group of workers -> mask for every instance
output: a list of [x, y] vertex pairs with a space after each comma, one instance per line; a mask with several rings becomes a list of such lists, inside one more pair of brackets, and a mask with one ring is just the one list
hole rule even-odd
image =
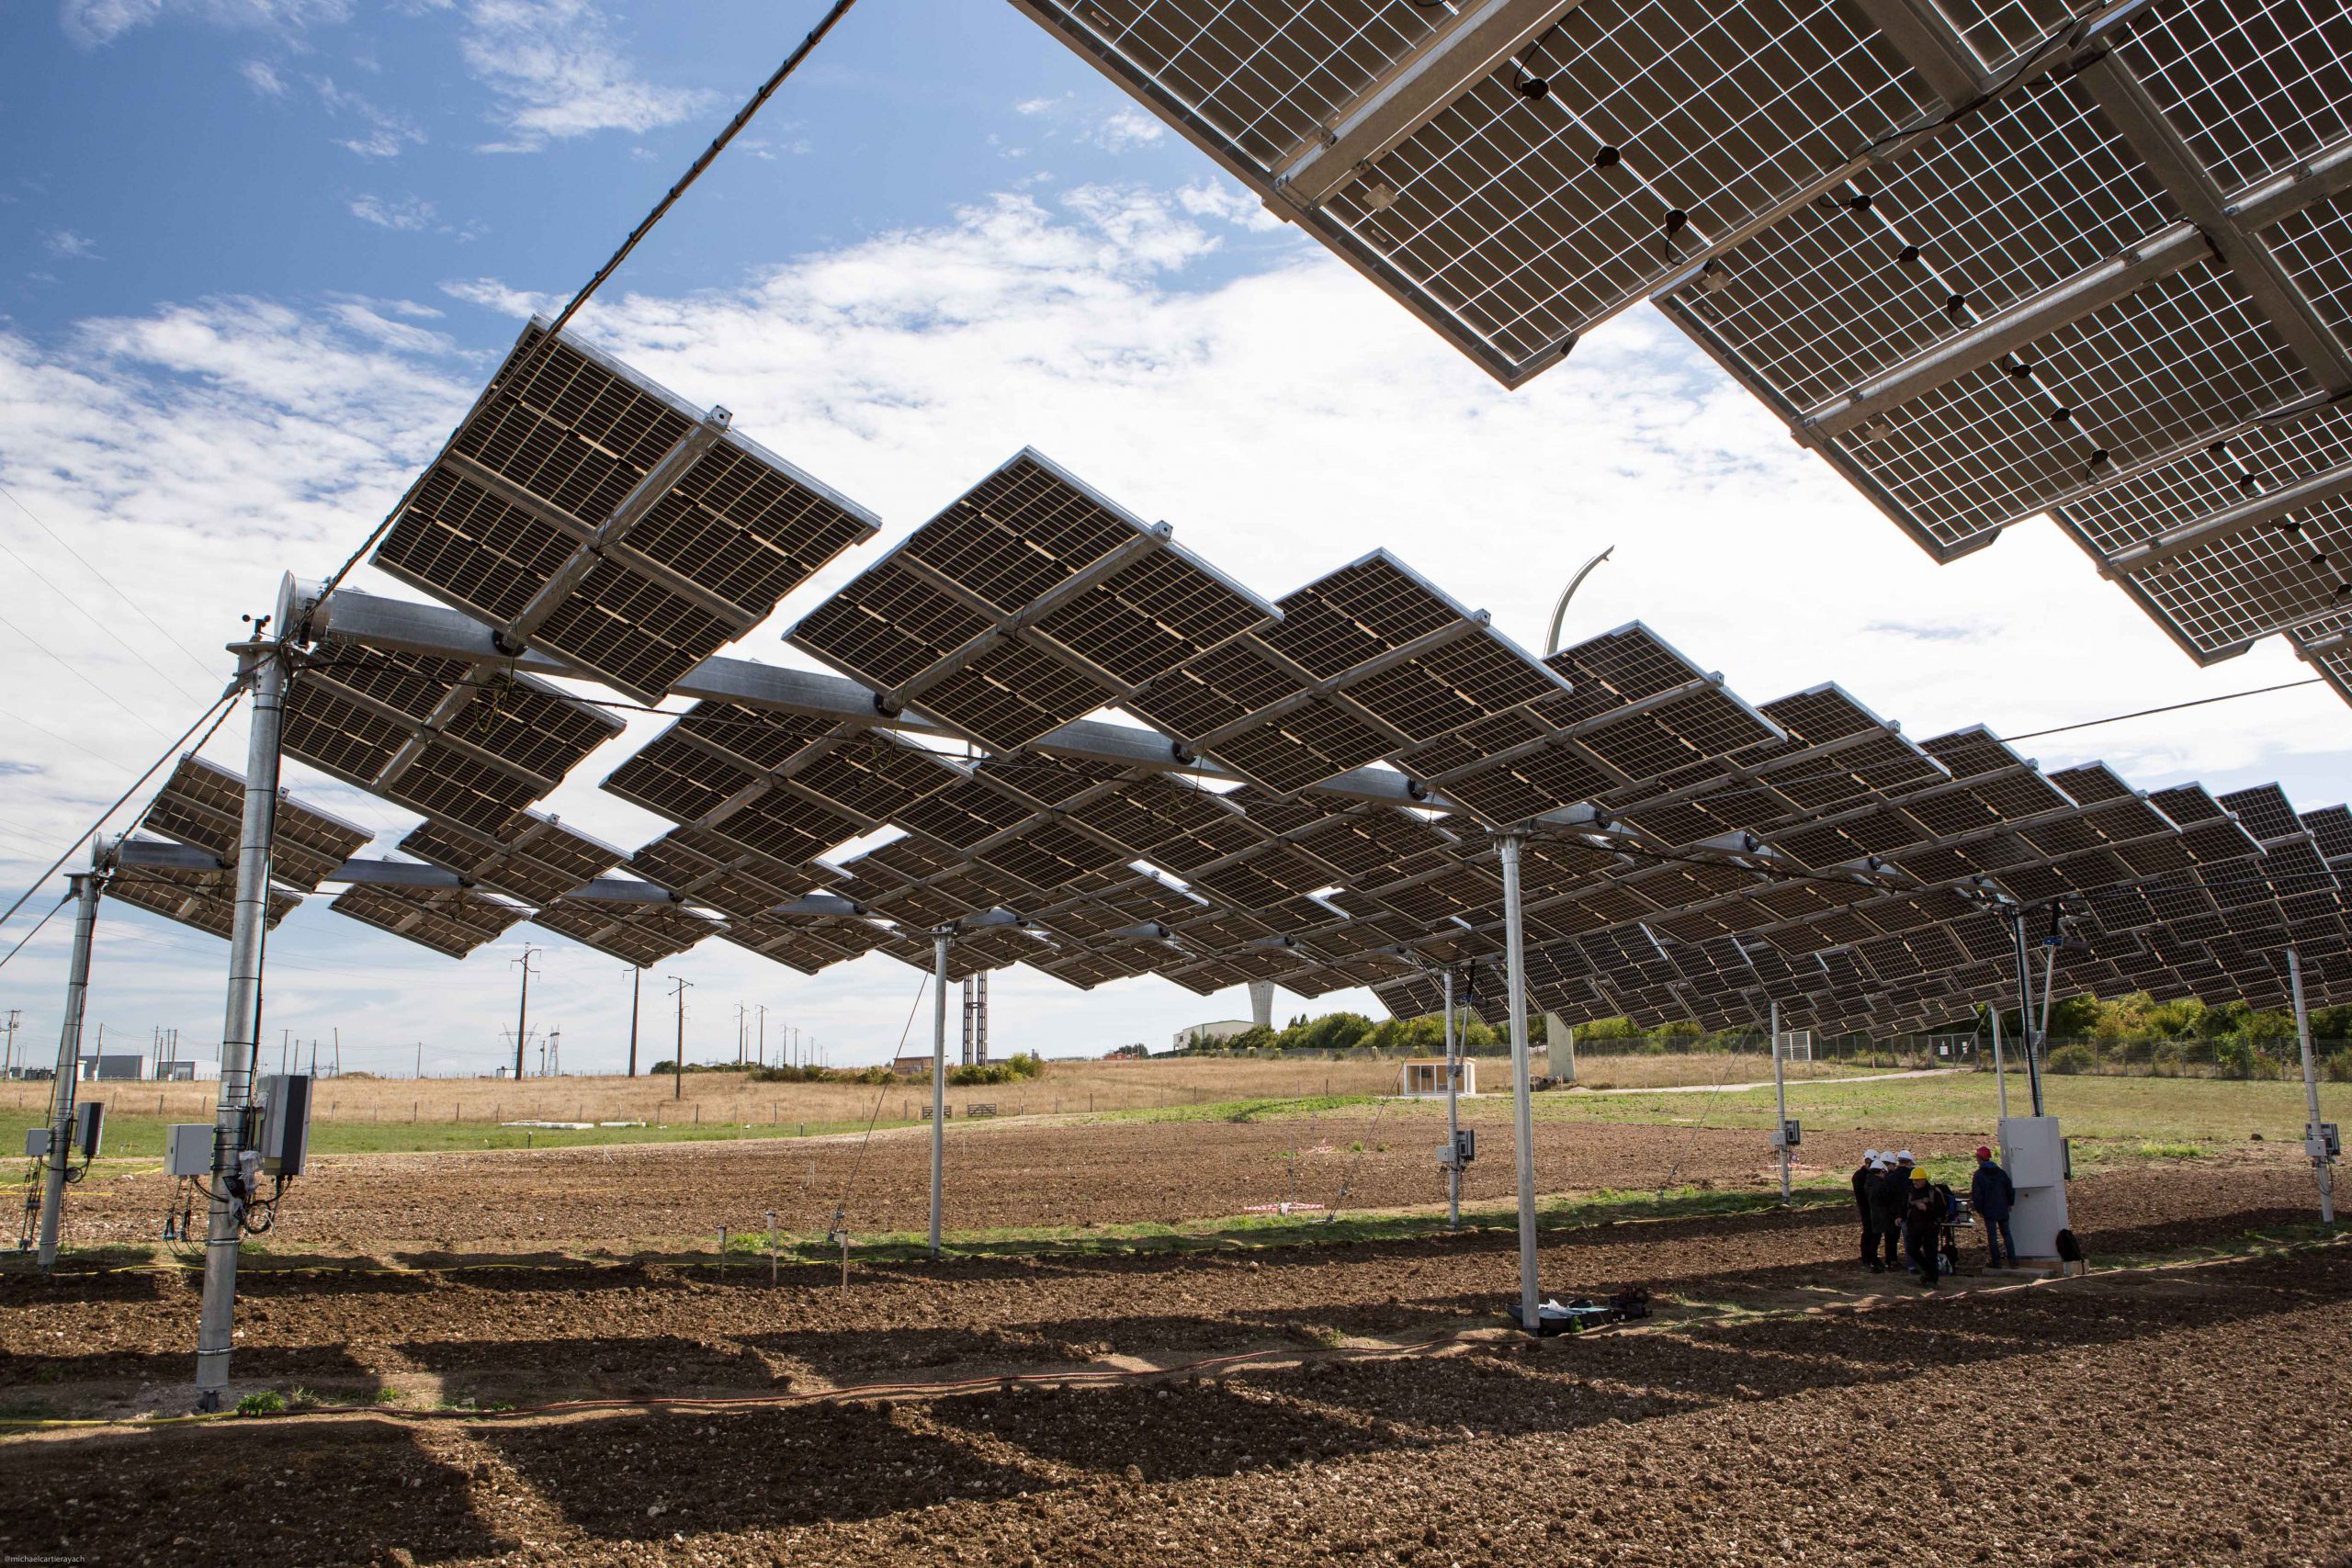
[[[1850, 1179], [1861, 1225], [1861, 1261], [1871, 1272], [1884, 1272], [1899, 1261], [1925, 1288], [1934, 1289], [1943, 1269], [1945, 1228], [1960, 1213], [1951, 1188], [1934, 1180], [1909, 1150], [1888, 1152], [1868, 1149]], [[1986, 1145], [1975, 1149], [1977, 1166], [1970, 1185], [1969, 1206], [1984, 1226], [1990, 1267], [1998, 1268], [2017, 1261], [2008, 1224], [2016, 1193], [2012, 1181]]]

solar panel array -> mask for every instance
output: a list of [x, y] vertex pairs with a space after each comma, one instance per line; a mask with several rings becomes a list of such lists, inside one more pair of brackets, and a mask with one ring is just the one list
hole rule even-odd
[[[225, 940], [231, 935], [234, 911], [237, 859], [243, 843], [243, 776], [193, 754], [184, 755], [143, 814], [138, 826], [212, 857], [215, 866], [190, 868], [126, 864], [106, 881], [106, 895]], [[281, 789], [276, 807], [266, 922], [272, 928], [373, 837], [368, 830], [307, 804]]]
[[647, 704], [658, 700], [687, 671], [766, 618], [781, 598], [848, 547], [873, 536], [878, 525], [870, 513], [730, 429], [725, 410], [705, 413], [573, 337], [549, 340], [544, 322], [534, 319], [446, 446], [404, 498], [373, 564], [495, 627], [515, 647], [537, 646]]
[[2352, 702], [2352, 465], [2343, 411], [2352, 374], [2352, 17], [2306, 0], [2130, 0], [2078, 14], [2050, 0], [1612, 0], [1441, 6], [1169, 0], [1013, 0], [1016, 5], [1510, 386], [1557, 363], [1581, 332], [1648, 298], [1928, 551], [1950, 560], [2026, 519], [2052, 515], [2195, 659], [2207, 663], [2279, 634]]
[[[2290, 943], [2308, 960], [2317, 996], [2352, 998], [2352, 818], [2336, 807], [2304, 818], [2273, 788], [2213, 800], [2193, 785], [2143, 795], [2098, 764], [2046, 775], [1980, 728], [1915, 743], [1835, 683], [1755, 705], [1640, 622], [1537, 660], [1391, 553], [1377, 549], [1270, 603], [1032, 451], [1022, 452], [798, 621], [791, 639], [851, 678], [783, 673], [695, 645], [688, 706], [605, 777], [605, 788], [673, 824], [631, 855], [531, 808], [621, 727], [600, 708], [514, 664], [616, 683], [609, 659], [492, 615], [498, 656], [418, 611], [375, 623], [331, 615], [296, 664], [286, 705], [285, 750], [424, 817], [400, 848], [443, 873], [359, 877], [334, 908], [438, 952], [461, 956], [526, 919], [641, 967], [715, 936], [807, 974], [876, 951], [928, 970], [934, 931], [952, 931], [951, 977], [1021, 963], [1079, 987], [1152, 973], [1204, 995], [1263, 978], [1306, 997], [1367, 986], [1395, 1009], [1423, 1010], [1445, 965], [1494, 966], [1503, 948], [1499, 841], [1519, 838], [1532, 998], [1562, 1017], [1753, 1025], [1775, 1001], [1792, 1027], [1883, 1032], [1947, 1021], [2015, 988], [2013, 942], [1998, 904], [2063, 908], [2071, 932], [2057, 986], [2267, 1000]], [[528, 335], [451, 450], [512, 425], [548, 448], [531, 473], [588, 472], [580, 431], [603, 430], [605, 493], [729, 451], [714, 435], [685, 463], [684, 415], [593, 351], [536, 353]], [[219, 859], [237, 781], [190, 760], [156, 804], [153, 822]], [[316, 887], [366, 835], [289, 805], [279, 852], [291, 881]], [[222, 888], [177, 870], [135, 880], [146, 897], [226, 930]], [[1089, 716], [1121, 707], [1150, 727]]]

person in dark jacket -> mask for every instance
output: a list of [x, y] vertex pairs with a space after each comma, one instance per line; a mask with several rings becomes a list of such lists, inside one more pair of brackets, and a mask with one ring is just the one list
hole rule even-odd
[[1882, 1157], [1876, 1174], [1876, 1184], [1868, 1189], [1873, 1228], [1884, 1252], [1883, 1267], [1891, 1268], [1898, 1265], [1899, 1256], [1898, 1248], [1903, 1213], [1907, 1193], [1891, 1163]]
[[1882, 1271], [1877, 1232], [1871, 1208], [1871, 1189], [1875, 1180], [1879, 1156], [1875, 1148], [1865, 1150], [1860, 1162], [1852, 1174], [1850, 1182], [1860, 1227], [1860, 1252], [1862, 1264], [1871, 1271]]
[[1989, 1267], [2015, 1266], [2017, 1257], [2008, 1222], [2015, 1201], [2015, 1189], [2009, 1174], [1995, 1161], [1990, 1146], [1979, 1146], [1974, 1153], [1978, 1163], [1971, 1183], [1971, 1206], [1984, 1226]]
[[1939, 1280], [1939, 1244], [1950, 1197], [1931, 1184], [1924, 1168], [1914, 1168], [1911, 1172], [1901, 1222], [1906, 1263], [1927, 1288], [1934, 1289]]

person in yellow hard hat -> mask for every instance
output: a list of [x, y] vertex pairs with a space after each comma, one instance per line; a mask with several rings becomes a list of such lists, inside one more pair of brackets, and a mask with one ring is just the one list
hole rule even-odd
[[1946, 1195], [1935, 1187], [1925, 1169], [1915, 1166], [1909, 1173], [1909, 1189], [1903, 1214], [1903, 1235], [1906, 1263], [1927, 1289], [1935, 1289], [1939, 1276], [1939, 1243], [1947, 1206]]

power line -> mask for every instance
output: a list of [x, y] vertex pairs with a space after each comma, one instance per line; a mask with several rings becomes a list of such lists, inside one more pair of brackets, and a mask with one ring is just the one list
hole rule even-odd
[[87, 570], [103, 583], [137, 615], [198, 667], [209, 680], [218, 671], [200, 656], [182, 643], [136, 600], [80, 553], [6, 486], [0, 484], [0, 496], [4, 496]]
[[[4, 926], [82, 844], [97, 832], [107, 820], [163, 766], [178, 753], [181, 746], [210, 719], [216, 729], [242, 694], [242, 684], [232, 684], [181, 737], [149, 766], [91, 825], [68, 846], [0, 918], [0, 926]], [[144, 819], [147, 809], [143, 807], [132, 826]], [[196, 748], [200, 750], [205, 740], [198, 740]]]
[[[757, 90], [722, 130], [556, 317], [532, 355], [532, 360], [518, 368], [511, 384], [526, 383], [538, 358], [549, 352], [569, 322], [730, 142], [854, 4], [856, 0], [836, 0], [824, 17]], [[322, 594], [336, 587], [390, 528], [408, 502], [406, 494], [324, 583]]]
[[133, 709], [119, 695], [100, 684], [77, 667], [68, 662], [30, 634], [6, 618], [0, 618], [0, 624], [42, 656], [59, 667], [133, 720], [160, 737], [165, 734], [162, 728]]

